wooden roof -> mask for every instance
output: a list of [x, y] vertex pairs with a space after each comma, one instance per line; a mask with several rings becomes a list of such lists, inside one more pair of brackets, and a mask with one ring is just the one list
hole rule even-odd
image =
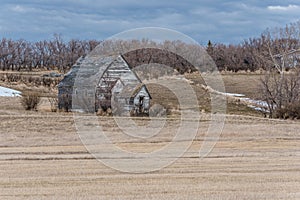
[[141, 83], [139, 84], [128, 84], [124, 86], [122, 90], [118, 95], [118, 97], [126, 98], [135, 97], [142, 88], [144, 87], [149, 96], [150, 99], [152, 99], [152, 98], [145, 84]]

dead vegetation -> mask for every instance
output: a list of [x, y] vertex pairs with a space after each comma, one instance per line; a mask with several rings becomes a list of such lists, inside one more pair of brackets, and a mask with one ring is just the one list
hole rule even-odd
[[51, 112], [56, 112], [58, 108], [58, 98], [56, 97], [48, 97], [48, 100], [50, 104]]
[[[76, 131], [73, 114], [64, 112], [26, 111], [22, 108], [18, 98], [0, 97], [0, 167], [0, 199], [143, 199], [268, 199], [299, 199], [299, 167], [300, 163], [299, 154], [300, 141], [298, 132], [300, 125], [298, 121], [270, 119], [246, 116], [228, 115], [222, 134], [211, 153], [205, 158], [199, 159], [199, 150], [203, 143], [209, 123], [206, 116], [202, 114], [199, 130], [192, 145], [181, 158], [177, 159], [172, 165], [154, 172], [142, 174], [123, 173], [106, 166], [88, 153]], [[135, 138], [125, 134], [118, 127], [112, 117], [99, 117], [99, 121], [109, 139], [121, 149], [134, 152], [150, 152], [166, 146], [173, 138], [179, 125], [178, 120], [181, 118], [168, 119], [166, 125], [158, 135], [147, 139]], [[143, 118], [135, 119], [138, 125], [147, 125], [147, 120]], [[107, 150], [103, 145], [103, 151]], [[47, 99], [42, 100], [49, 103]]]
[[21, 102], [22, 106], [26, 109], [24, 110], [33, 110], [37, 111], [38, 105], [40, 104], [41, 98], [38, 93], [34, 92], [25, 92], [27, 93], [22, 93]]
[[62, 78], [45, 77], [37, 75], [35, 75], [31, 73], [15, 73], [7, 72], [5, 73], [0, 73], [0, 79], [2, 82], [13, 83], [25, 84], [29, 86], [42, 86], [51, 88], [55, 88], [61, 79]]
[[[57, 90], [56, 85], [60, 78], [54, 78], [44, 77], [40, 76], [45, 72], [34, 72], [26, 73], [10, 72], [15, 77], [22, 77], [21, 81], [11, 82], [5, 81], [0, 83], [1, 85], [22, 91], [23, 92], [35, 92], [39, 94], [39, 96], [49, 98], [46, 110], [52, 111], [56, 110], [55, 106], [57, 105]], [[222, 76], [227, 92], [244, 94], [248, 97], [256, 99], [259, 93], [258, 86], [262, 75], [258, 73], [241, 73], [237, 74], [229, 73], [224, 73]], [[162, 78], [163, 74], [157, 74], [157, 79], [165, 79], [166, 81], [175, 83], [178, 79], [186, 80], [191, 86], [197, 95], [198, 105], [192, 109], [197, 109], [201, 112], [209, 113], [211, 111], [211, 107], [210, 103], [211, 101], [209, 92], [204, 90], [202, 86], [205, 82], [199, 73], [186, 73], [183, 75], [173, 74], [173, 72], [167, 72], [166, 78]], [[148, 89], [153, 99], [151, 101], [151, 105], [157, 104], [163, 106], [166, 111], [167, 115], [178, 115], [180, 112], [180, 108], [178, 100], [175, 94], [167, 88], [151, 82], [146, 84]], [[231, 114], [235, 114], [259, 116], [263, 116], [263, 114], [247, 107], [248, 106], [238, 101], [233, 101], [229, 98], [228, 101], [227, 112]], [[43, 78], [52, 80], [51, 87], [43, 85], [41, 81]], [[22, 80], [30, 80], [37, 79], [38, 84], [26, 82], [22, 82]], [[1, 75], [6, 76], [7, 71], [0, 74]], [[180, 85], [178, 85], [176, 90], [181, 90]], [[69, 103], [69, 98], [65, 98], [66, 103]], [[107, 113], [98, 113], [101, 115], [107, 115]], [[151, 79], [156, 77], [147, 77]]]

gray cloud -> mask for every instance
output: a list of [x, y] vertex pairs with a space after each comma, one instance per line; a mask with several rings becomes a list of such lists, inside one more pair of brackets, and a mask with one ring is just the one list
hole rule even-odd
[[66, 40], [73, 38], [84, 39], [96, 39], [100, 40], [122, 31], [133, 28], [137, 28], [147, 26], [158, 26], [177, 30], [186, 34], [203, 44], [210, 40], [215, 42], [234, 43], [240, 42], [244, 39], [257, 36], [265, 29], [284, 25], [300, 19], [300, 5], [297, 0], [277, 1], [261, 1], [257, 0], [227, 1], [217, 0], [213, 1], [205, 0], [195, 0], [185, 1], [175, 0], [170, 2], [159, 0], [146, 1], [134, 0], [130, 0], [126, 1], [122, 0], [106, 1], [102, 0], [87, 0], [83, 1], [73, 0], [47, 0], [43, 1], [35, 0], [20, 1], [14, 0], [3, 0], [0, 9], [0, 36], [16, 39], [21, 38], [33, 41], [44, 39], [50, 39], [54, 33], [61, 33]]

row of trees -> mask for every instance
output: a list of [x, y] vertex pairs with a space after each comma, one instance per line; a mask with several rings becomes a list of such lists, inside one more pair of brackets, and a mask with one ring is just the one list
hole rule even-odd
[[[236, 72], [242, 70], [255, 71], [261, 69], [265, 69], [270, 66], [274, 65], [275, 55], [281, 54], [285, 54], [292, 49], [300, 49], [300, 22], [297, 22], [278, 29], [266, 30], [260, 37], [247, 39], [239, 44], [232, 44], [228, 45], [222, 44], [214, 44], [209, 40], [206, 50], [215, 62], [219, 70], [226, 70]], [[67, 71], [76, 61], [79, 57], [85, 55], [96, 47], [101, 42], [94, 40], [85, 41], [73, 39], [69, 41], [64, 41], [60, 35], [54, 34], [54, 39], [35, 42], [29, 42], [22, 39], [15, 41], [10, 39], [4, 38], [0, 41], [0, 70], [28, 70], [30, 71], [35, 68], [51, 69], [55, 68], [63, 72]], [[180, 44], [169, 44], [171, 41], [167, 41], [161, 46], [168, 46], [172, 45], [179, 49], [183, 48], [184, 45]], [[106, 48], [112, 48], [107, 44], [105, 43]], [[139, 41], [132, 41], [132, 43], [139, 43]], [[142, 42], [148, 42], [150, 41], [140, 41]], [[193, 47], [187, 46], [190, 49]], [[190, 52], [194, 51], [188, 50]]]
[[77, 40], [73, 39], [67, 42], [63, 41], [62, 36], [55, 34], [53, 40], [47, 40], [35, 42], [29, 42], [25, 40], [21, 39], [16, 41], [10, 39], [4, 38], [0, 41], [0, 70], [26, 70], [30, 71], [35, 68], [41, 68], [50, 70], [55, 68], [62, 72], [66, 72], [76, 61], [79, 57], [86, 54], [96, 47], [99, 43], [99, 41], [92, 40], [88, 41]]
[[[278, 67], [277, 61], [275, 61], [276, 55], [283, 55], [287, 56], [291, 50], [296, 50], [300, 49], [300, 21], [287, 25], [283, 28], [268, 29], [262, 33], [260, 37], [254, 38], [250, 38], [245, 40], [239, 44], [235, 45], [214, 44], [209, 40], [207, 47], [207, 51], [216, 63], [220, 70], [225, 70], [232, 71], [236, 72], [240, 70], [244, 70], [255, 71], [261, 69], [266, 69], [273, 66]], [[288, 68], [284, 66], [286, 69]]]

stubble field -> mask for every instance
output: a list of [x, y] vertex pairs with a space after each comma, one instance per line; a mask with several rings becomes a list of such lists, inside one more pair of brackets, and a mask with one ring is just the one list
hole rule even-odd
[[[196, 137], [188, 151], [171, 165], [153, 172], [138, 174], [120, 172], [105, 165], [93, 157], [86, 149], [82, 143], [76, 131], [73, 115], [69, 113], [53, 113], [45, 111], [23, 111], [18, 98], [8, 98], [0, 97], [0, 199], [300, 199], [300, 121], [291, 121], [271, 120], [266, 118], [231, 115], [226, 116], [225, 126], [219, 140], [208, 156], [204, 158], [199, 158], [199, 150], [203, 142], [209, 123], [203, 113], [199, 129]], [[178, 119], [169, 119], [164, 130], [157, 136], [147, 140], [138, 139], [134, 140], [130, 137], [118, 134], [112, 118], [106, 117], [101, 117], [100, 122], [106, 129], [107, 134], [116, 145], [127, 150], [138, 152], [148, 152], [162, 147], [172, 140], [175, 131], [178, 126]], [[138, 123], [143, 124], [145, 119], [136, 119]]]

